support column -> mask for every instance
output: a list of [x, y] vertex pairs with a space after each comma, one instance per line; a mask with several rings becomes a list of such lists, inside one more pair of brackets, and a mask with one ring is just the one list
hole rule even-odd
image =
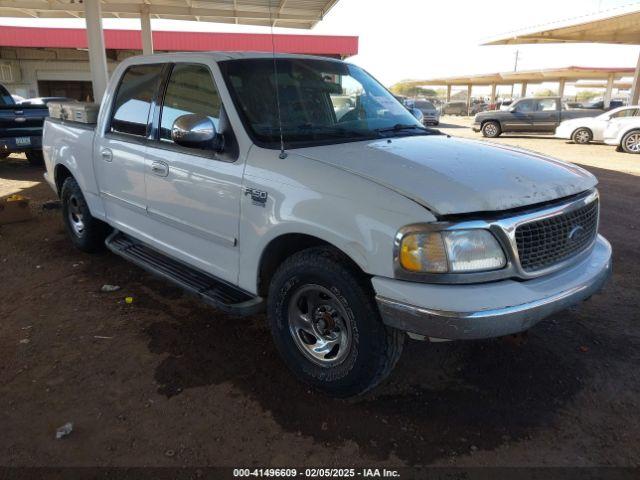
[[447, 85], [446, 101], [449, 102], [450, 102], [451, 98], [451, 93], [452, 87], [451, 85]]
[[563, 78], [559, 80], [559, 84], [558, 95], [562, 101], [564, 94], [566, 79]]
[[149, 7], [146, 5], [142, 7], [140, 15], [141, 29], [142, 46], [142, 50], [144, 55], [150, 55], [154, 53], [153, 46], [153, 41], [151, 25], [150, 18]]
[[469, 115], [471, 103], [472, 85], [470, 84], [468, 85], [467, 86], [467, 116]]
[[526, 97], [526, 93], [528, 85], [527, 82], [522, 82], [521, 86], [521, 90], [520, 97]]
[[614, 82], [614, 76], [615, 75], [611, 74], [608, 76], [607, 83], [605, 93], [603, 99], [604, 107], [605, 109], [609, 109], [611, 101], [612, 93]]
[[94, 101], [98, 103], [102, 100], [108, 81], [108, 74], [102, 24], [102, 16], [100, 0], [84, 0], [86, 26], [88, 45], [88, 51], [92, 82]]
[[491, 90], [490, 103], [495, 103], [496, 101], [496, 94], [497, 86], [495, 83], [491, 85]]
[[631, 105], [638, 105], [640, 98], [640, 54], [639, 56], [634, 76], [633, 84], [631, 92]]

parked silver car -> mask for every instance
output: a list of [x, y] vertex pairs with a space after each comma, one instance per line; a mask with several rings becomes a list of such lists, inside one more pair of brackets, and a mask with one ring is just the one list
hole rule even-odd
[[414, 107], [422, 112], [423, 116], [423, 123], [426, 127], [426, 125], [438, 125], [440, 120], [440, 113], [438, 109], [431, 101], [427, 100], [416, 100], [414, 103]]

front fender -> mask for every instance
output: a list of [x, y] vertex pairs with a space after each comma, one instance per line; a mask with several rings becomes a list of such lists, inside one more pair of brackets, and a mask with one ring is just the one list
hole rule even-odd
[[239, 285], [250, 292], [257, 292], [259, 271], [262, 254], [271, 241], [285, 234], [303, 234], [317, 238], [334, 246], [348, 256], [366, 273], [386, 277], [393, 277], [393, 249], [395, 235], [400, 228], [411, 223], [435, 221], [435, 217], [425, 208], [389, 189], [351, 173], [292, 154], [285, 159], [279, 159], [277, 151], [253, 148], [246, 168], [244, 180], [245, 192], [266, 192], [266, 201], [257, 203], [249, 193], [242, 196], [239, 242], [240, 254]]

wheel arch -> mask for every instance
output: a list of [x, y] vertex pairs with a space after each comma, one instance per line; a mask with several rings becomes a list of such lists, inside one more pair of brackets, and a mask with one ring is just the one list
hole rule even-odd
[[575, 128], [573, 130], [571, 134], [571, 138], [573, 138], [576, 132], [580, 130], [588, 130], [592, 138], [594, 137], [594, 133], [592, 129], [589, 127], [583, 125]]
[[314, 247], [326, 247], [334, 251], [360, 272], [365, 273], [361, 266], [348, 254], [342, 249], [328, 241], [314, 235], [299, 233], [284, 233], [270, 240], [261, 253], [258, 266], [257, 285], [257, 293], [262, 296], [266, 296], [268, 291], [270, 281], [278, 268], [287, 258], [303, 250]]
[[60, 163], [55, 166], [54, 173], [54, 180], [56, 187], [57, 194], [60, 196], [63, 184], [68, 177], [75, 178], [69, 168], [63, 164]]
[[624, 139], [630, 134], [636, 132], [640, 133], [640, 127], [636, 126], [630, 128], [622, 133], [620, 136], [619, 145], [620, 148], [624, 148], [623, 145]]
[[482, 129], [486, 123], [490, 122], [494, 122], [498, 124], [501, 129], [502, 129], [502, 124], [499, 119], [493, 118], [489, 118], [481, 120], [481, 124], [480, 125]]

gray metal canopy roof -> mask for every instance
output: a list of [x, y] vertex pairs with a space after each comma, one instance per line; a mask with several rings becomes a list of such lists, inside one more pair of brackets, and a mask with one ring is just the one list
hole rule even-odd
[[[316, 25], [339, 0], [101, 0], [102, 18], [139, 18], [141, 12], [148, 12], [151, 18], [199, 21], [293, 28], [309, 29]], [[13, 17], [56, 18], [83, 18], [85, 11], [84, 0], [0, 0], [0, 16]]]
[[544, 43], [600, 43], [640, 45], [640, 4], [631, 5], [577, 18], [558, 21], [548, 24], [503, 34], [488, 41], [482, 45], [500, 45]]

